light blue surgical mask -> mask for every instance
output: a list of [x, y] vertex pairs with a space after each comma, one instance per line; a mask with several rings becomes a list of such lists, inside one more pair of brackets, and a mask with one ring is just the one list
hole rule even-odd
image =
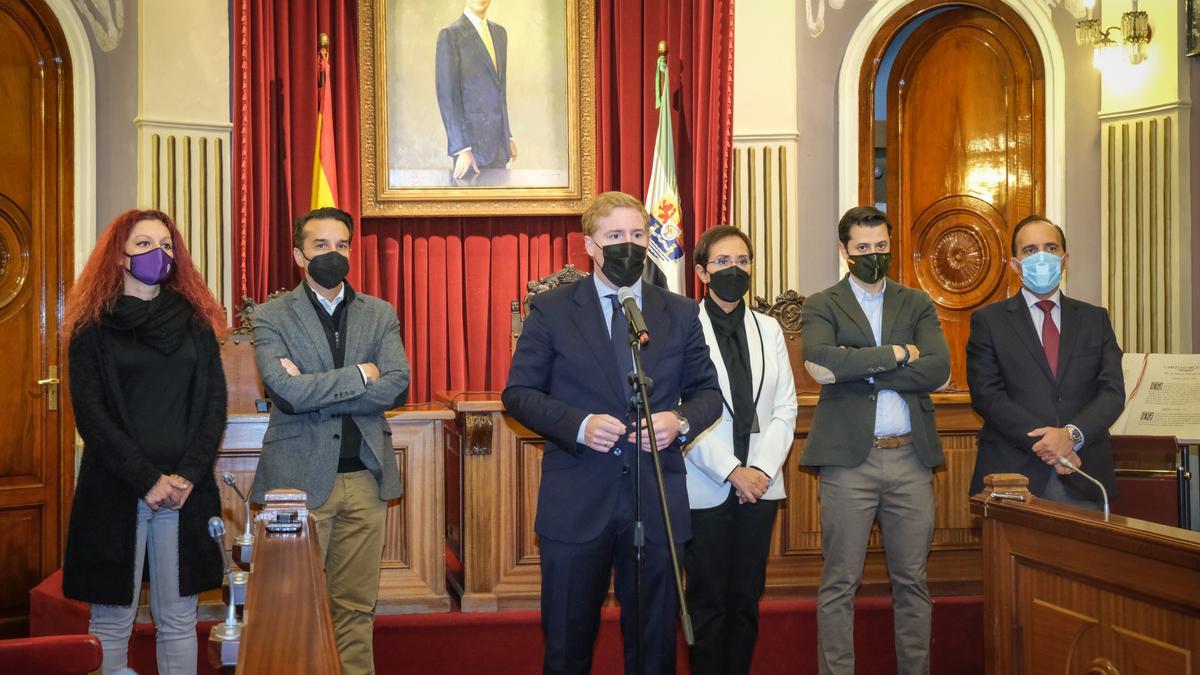
[[1049, 293], [1058, 287], [1061, 281], [1062, 273], [1062, 257], [1046, 251], [1040, 251], [1021, 260], [1023, 284], [1032, 292], [1039, 295]]

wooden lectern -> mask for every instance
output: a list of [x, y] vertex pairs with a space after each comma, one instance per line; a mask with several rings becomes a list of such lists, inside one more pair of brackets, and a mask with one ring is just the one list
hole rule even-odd
[[1194, 673], [1200, 665], [1200, 533], [1115, 515], [1106, 521], [1102, 513], [1039, 499], [1028, 492], [1026, 477], [1016, 474], [996, 474], [985, 477], [985, 491], [971, 499], [971, 512], [982, 517], [984, 574], [985, 658], [988, 674], [1037, 673], [1104, 675], [1143, 673], [1161, 675]]

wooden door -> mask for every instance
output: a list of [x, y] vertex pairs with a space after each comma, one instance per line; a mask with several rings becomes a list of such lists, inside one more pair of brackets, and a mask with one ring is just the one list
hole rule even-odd
[[1011, 227], [1031, 213], [1044, 213], [1044, 75], [1039, 50], [1026, 25], [1001, 3], [980, 2], [978, 6], [951, 6], [920, 24], [900, 47], [887, 86], [887, 202], [896, 230], [892, 249], [898, 253], [893, 272], [903, 284], [923, 288], [935, 301], [951, 349], [953, 388], [966, 389], [965, 352], [970, 316], [976, 309], [1009, 296], [1019, 288], [1019, 280], [1007, 272]]
[[65, 287], [71, 278], [72, 184], [71, 140], [72, 118], [70, 58], [55, 16], [41, 0], [0, 0], [0, 117], [0, 318], [5, 354], [0, 371], [0, 580], [0, 636], [9, 637], [27, 631], [28, 591], [59, 566], [65, 507], [71, 489], [73, 432], [63, 387], [38, 381], [63, 378], [65, 348], [57, 336]]

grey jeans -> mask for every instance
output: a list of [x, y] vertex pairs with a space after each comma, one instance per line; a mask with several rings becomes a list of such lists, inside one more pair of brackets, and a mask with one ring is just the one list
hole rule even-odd
[[132, 604], [128, 606], [92, 604], [89, 632], [100, 639], [103, 648], [103, 675], [135, 673], [128, 666], [129, 641], [137, 610], [141, 586], [143, 561], [149, 552], [151, 611], [156, 627], [156, 655], [158, 671], [161, 675], [194, 675], [197, 670], [197, 596], [179, 597], [178, 530], [179, 512], [164, 508], [154, 513], [143, 500], [138, 500], [135, 565], [132, 581], [134, 590]]
[[821, 674], [854, 675], [854, 602], [861, 580], [872, 522], [879, 521], [892, 592], [897, 672], [903, 675], [929, 674], [930, 666], [931, 603], [926, 583], [926, 567], [934, 529], [934, 505], [932, 491], [932, 471], [921, 463], [912, 445], [891, 449], [872, 449], [866, 460], [857, 467], [823, 466], [820, 471], [820, 516], [824, 565], [818, 596], [818, 653]]

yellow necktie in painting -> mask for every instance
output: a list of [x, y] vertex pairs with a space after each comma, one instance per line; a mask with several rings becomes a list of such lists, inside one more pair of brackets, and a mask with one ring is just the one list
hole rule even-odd
[[486, 20], [480, 20], [480, 34], [486, 49], [491, 59], [494, 68], [498, 72], [498, 68], [497, 59], [494, 46], [490, 32], [489, 26]]

